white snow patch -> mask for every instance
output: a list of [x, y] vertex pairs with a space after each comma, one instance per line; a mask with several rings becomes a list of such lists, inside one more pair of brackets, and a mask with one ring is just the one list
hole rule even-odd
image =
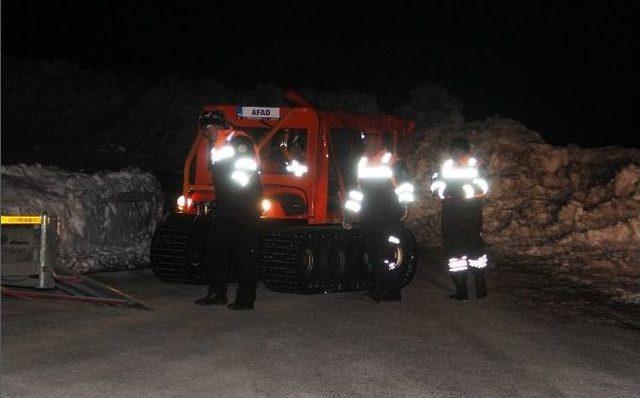
[[107, 270], [134, 268], [149, 264], [150, 243], [153, 232], [162, 215], [162, 195], [159, 184], [154, 176], [136, 169], [129, 169], [117, 172], [102, 172], [91, 174], [70, 172], [54, 167], [20, 165], [2, 166], [2, 197], [1, 210], [3, 215], [20, 214], [38, 214], [42, 212], [57, 216], [60, 221], [60, 247], [61, 265], [74, 271], [83, 273]]

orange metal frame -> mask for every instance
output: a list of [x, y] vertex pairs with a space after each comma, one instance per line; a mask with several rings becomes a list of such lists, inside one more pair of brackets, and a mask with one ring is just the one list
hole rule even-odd
[[[207, 106], [204, 110], [219, 110], [225, 114], [229, 122], [238, 130], [254, 128], [268, 128], [256, 144], [260, 152], [277, 131], [282, 128], [297, 128], [307, 130], [307, 149], [306, 160], [309, 170], [303, 177], [288, 175], [261, 173], [261, 180], [265, 198], [269, 198], [278, 193], [295, 193], [304, 198], [307, 206], [307, 214], [287, 217], [277, 204], [263, 217], [271, 219], [294, 219], [306, 221], [310, 224], [323, 224], [340, 222], [342, 214], [331, 214], [327, 212], [330, 147], [330, 131], [337, 128], [365, 131], [375, 131], [393, 135], [393, 152], [397, 151], [397, 141], [413, 131], [413, 122], [382, 115], [371, 116], [338, 111], [316, 110], [308, 103], [298, 98], [293, 98], [301, 107], [280, 107], [280, 119], [273, 120], [242, 118], [236, 114], [237, 106], [227, 105], [217, 105]], [[183, 196], [190, 197], [194, 202], [214, 200], [215, 196], [214, 184], [208, 163], [210, 144], [204, 136], [198, 133], [185, 162], [183, 173]], [[342, 177], [338, 172], [342, 197], [345, 189]], [[195, 205], [185, 211], [195, 213]]]

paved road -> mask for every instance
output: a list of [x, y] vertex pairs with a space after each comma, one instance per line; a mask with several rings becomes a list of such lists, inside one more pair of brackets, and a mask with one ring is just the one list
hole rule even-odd
[[494, 294], [487, 299], [461, 303], [448, 300], [446, 275], [423, 267], [415, 282], [405, 289], [403, 303], [374, 305], [360, 293], [301, 296], [273, 293], [261, 287], [255, 312], [233, 312], [221, 307], [195, 307], [191, 301], [205, 291], [203, 287], [159, 284], [148, 271], [107, 274], [100, 276], [155, 307], [155, 311], [122, 309], [81, 304], [3, 299], [2, 306], [2, 397], [468, 397], [640, 397], [640, 331], [578, 317], [560, 317], [510, 300], [505, 293]]

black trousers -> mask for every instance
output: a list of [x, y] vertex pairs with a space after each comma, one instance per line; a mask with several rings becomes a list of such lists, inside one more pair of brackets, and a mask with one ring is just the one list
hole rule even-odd
[[218, 217], [209, 232], [205, 254], [205, 260], [211, 289], [214, 293], [227, 295], [228, 281], [230, 267], [234, 270], [239, 284], [236, 300], [251, 302], [255, 301], [258, 276], [259, 274], [256, 256], [259, 242], [259, 218], [230, 218]]
[[402, 226], [400, 222], [394, 221], [382, 223], [362, 223], [362, 227], [364, 235], [364, 243], [365, 249], [369, 255], [370, 259], [369, 265], [367, 271], [367, 284], [370, 295], [374, 298], [381, 299], [400, 299], [400, 276], [398, 268], [394, 265], [397, 244], [390, 241], [390, 237], [401, 238]]
[[[487, 290], [485, 278], [486, 255], [483, 241], [481, 236], [482, 226], [482, 200], [477, 198], [472, 199], [456, 198], [447, 198], [442, 203], [442, 236], [446, 255], [449, 260], [449, 272], [453, 280], [456, 289], [455, 298], [462, 299], [467, 299], [467, 285], [466, 280], [470, 270], [476, 285], [476, 296], [481, 297], [487, 296]], [[484, 263], [477, 261], [484, 258]]]
[[477, 258], [485, 253], [484, 243], [481, 237], [482, 225], [482, 203], [481, 199], [447, 198], [442, 203], [442, 211], [441, 228], [444, 247], [447, 258], [467, 256], [469, 258]]

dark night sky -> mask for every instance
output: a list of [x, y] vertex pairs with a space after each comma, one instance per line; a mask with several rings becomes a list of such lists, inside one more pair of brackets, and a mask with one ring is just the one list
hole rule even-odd
[[135, 72], [150, 79], [173, 73], [190, 77], [211, 76], [241, 90], [259, 82], [328, 90], [349, 88], [378, 96], [380, 104], [388, 111], [403, 101], [414, 83], [425, 79], [447, 87], [464, 102], [467, 119], [482, 118], [497, 114], [516, 118], [558, 143], [578, 142], [583, 145], [618, 144], [640, 146], [639, 3], [633, 0], [589, 2], [581, 1], [444, 1], [425, 4], [398, 1], [380, 5], [358, 2], [359, 8], [344, 9], [344, 3], [301, 3], [261, 2], [260, 7], [249, 2], [177, 2], [167, 3], [143, 1], [30, 1], [6, 0], [2, 2], [2, 52], [28, 59], [64, 59], [85, 66]]

